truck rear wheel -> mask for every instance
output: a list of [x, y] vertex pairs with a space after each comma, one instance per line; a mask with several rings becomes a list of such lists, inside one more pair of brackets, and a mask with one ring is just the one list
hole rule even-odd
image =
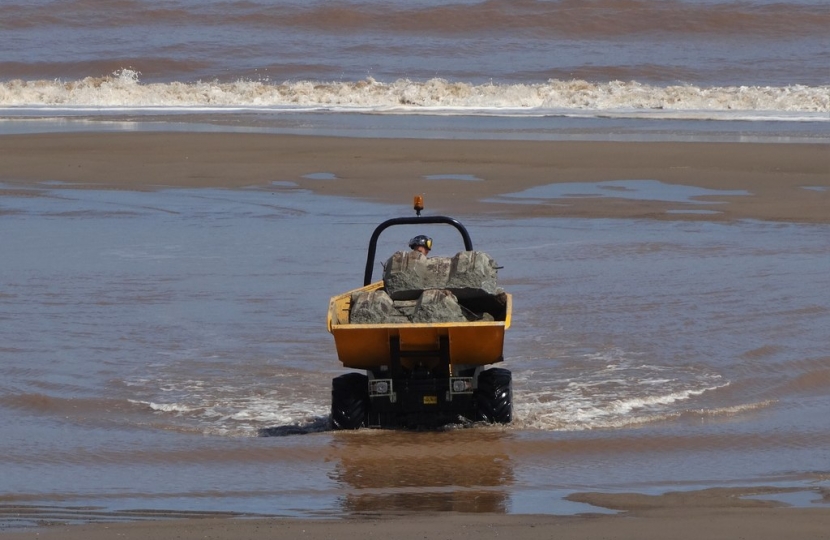
[[492, 423], [507, 424], [512, 421], [512, 375], [509, 370], [501, 368], [491, 368], [481, 372], [478, 378], [478, 387], [475, 393], [477, 412], [477, 420]]
[[336, 430], [354, 430], [367, 425], [367, 412], [369, 400], [368, 393], [368, 376], [358, 373], [348, 373], [332, 379], [331, 427]]

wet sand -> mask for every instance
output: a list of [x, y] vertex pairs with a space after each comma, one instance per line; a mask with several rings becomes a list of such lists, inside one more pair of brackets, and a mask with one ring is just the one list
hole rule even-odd
[[[266, 186], [273, 182], [291, 182], [315, 192], [409, 205], [413, 194], [424, 194], [430, 213], [485, 212], [505, 216], [547, 216], [713, 220], [755, 219], [786, 222], [830, 223], [830, 145], [773, 144], [518, 142], [357, 139], [263, 135], [133, 133], [129, 134], [58, 134], [0, 137], [0, 182], [7, 184], [2, 196], [32, 196], [24, 187], [35, 183], [68, 182], [79, 188], [149, 190], [165, 187], [225, 187]], [[579, 538], [826, 538], [830, 525], [830, 508], [785, 508], [783, 503], [747, 497], [776, 493], [776, 489], [718, 489], [661, 495], [587, 493], [571, 495], [569, 499], [619, 511], [617, 515], [554, 516], [450, 513], [403, 515], [396, 513], [361, 514], [343, 519], [231, 519], [226, 515], [206, 514], [200, 519], [171, 519], [67, 526], [49, 526], [48, 509], [42, 509], [44, 528], [0, 534], [4, 538], [235, 538], [364, 538], [393, 533], [398, 538], [491, 538], [511, 536], [518, 539]], [[717, 214], [668, 214], [668, 210], [695, 204], [607, 197], [573, 197], [523, 204], [481, 202], [500, 195], [556, 182], [594, 182], [611, 180], [658, 180], [665, 183], [721, 190], [745, 190], [752, 195], [714, 195], [704, 199], [719, 202]], [[435, 181], [427, 177], [452, 175], [462, 179]], [[15, 506], [5, 505], [3, 514], [15, 514]], [[820, 491], [815, 497], [827, 501], [828, 495]]]
[[[30, 539], [93, 540], [109, 538], [199, 539], [222, 538], [241, 540], [266, 538], [289, 539], [364, 539], [391, 535], [402, 540], [430, 538], [474, 539], [511, 538], [518, 540], [535, 540], [592, 538], [644, 540], [669, 538], [680, 540], [752, 538], [758, 540], [779, 540], [783, 538], [812, 539], [826, 538], [830, 527], [830, 513], [827, 509], [781, 508], [768, 501], [737, 499], [741, 491], [728, 489], [674, 494], [652, 497], [630, 494], [606, 495], [584, 495], [583, 499], [602, 499], [608, 504], [625, 511], [615, 515], [589, 515], [567, 516], [471, 514], [448, 513], [399, 515], [366, 515], [342, 519], [313, 520], [228, 518], [207, 515], [194, 519], [45, 527], [33, 531], [0, 533], [0, 537], [10, 539]], [[756, 489], [743, 494], [759, 493]]]
[[[6, 183], [65, 182], [96, 188], [149, 189], [164, 187], [226, 187], [265, 186], [273, 182], [292, 182], [321, 194], [354, 197], [409, 206], [414, 194], [424, 194], [428, 211], [437, 213], [486, 212], [501, 215], [582, 217], [595, 218], [641, 218], [728, 221], [746, 219], [809, 223], [830, 223], [830, 144], [571, 142], [492, 141], [336, 138], [251, 134], [182, 133], [138, 133], [98, 134], [76, 133], [0, 136], [0, 179]], [[696, 200], [718, 203], [714, 212], [699, 212], [700, 204], [612, 197], [573, 197], [510, 204], [486, 202], [496, 196], [554, 183], [597, 182], [616, 180], [656, 180], [666, 184], [745, 192], [750, 195], [707, 195]]]

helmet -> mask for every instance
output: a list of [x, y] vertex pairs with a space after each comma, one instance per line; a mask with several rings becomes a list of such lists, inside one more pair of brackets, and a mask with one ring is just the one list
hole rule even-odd
[[432, 250], [433, 239], [425, 235], [418, 235], [411, 239], [408, 246], [412, 249], [416, 249], [417, 247], [422, 246], [428, 250]]

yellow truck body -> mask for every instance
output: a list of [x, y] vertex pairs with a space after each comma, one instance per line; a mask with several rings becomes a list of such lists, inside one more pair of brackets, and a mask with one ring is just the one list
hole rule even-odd
[[[414, 205], [417, 216], [386, 219], [376, 227], [370, 238], [362, 287], [331, 297], [327, 315], [327, 327], [334, 339], [338, 360], [351, 371], [332, 378], [331, 426], [335, 430], [350, 430], [364, 428], [414, 428], [481, 423], [509, 424], [512, 420], [512, 374], [507, 368], [489, 366], [503, 361], [505, 331], [511, 326], [512, 296], [495, 286], [495, 261], [483, 252], [475, 252], [469, 233], [457, 219], [445, 216], [421, 216], [423, 198], [416, 196]], [[463, 239], [464, 250], [433, 274], [430, 264], [403, 252], [384, 266], [386, 282], [373, 280], [378, 239], [381, 233], [390, 227], [405, 226], [429, 227], [445, 224], [456, 229]], [[416, 251], [421, 247], [431, 250], [431, 239], [422, 233], [411, 240], [407, 246]], [[420, 244], [418, 239], [426, 239], [426, 244]]]
[[[438, 351], [441, 338], [448, 338], [450, 364], [473, 366], [497, 363], [502, 360], [505, 330], [511, 326], [512, 298], [508, 293], [504, 295], [506, 302], [502, 313], [497, 314], [495, 321], [484, 321], [441, 323], [354, 324], [350, 324], [349, 315], [352, 299], [356, 293], [381, 289], [384, 282], [378, 281], [369, 285], [332, 297], [330, 301], [327, 320], [328, 329], [334, 338], [338, 358], [345, 367], [357, 369], [372, 369], [389, 364], [392, 354], [390, 346], [391, 338], [398, 337], [401, 351]], [[404, 357], [403, 366], [412, 361]]]

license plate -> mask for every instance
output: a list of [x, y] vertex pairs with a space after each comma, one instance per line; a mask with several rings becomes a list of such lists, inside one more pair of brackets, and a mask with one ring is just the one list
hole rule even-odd
[[438, 403], [438, 401], [437, 396], [424, 396], [423, 399], [423, 404], [428, 405], [434, 405]]

